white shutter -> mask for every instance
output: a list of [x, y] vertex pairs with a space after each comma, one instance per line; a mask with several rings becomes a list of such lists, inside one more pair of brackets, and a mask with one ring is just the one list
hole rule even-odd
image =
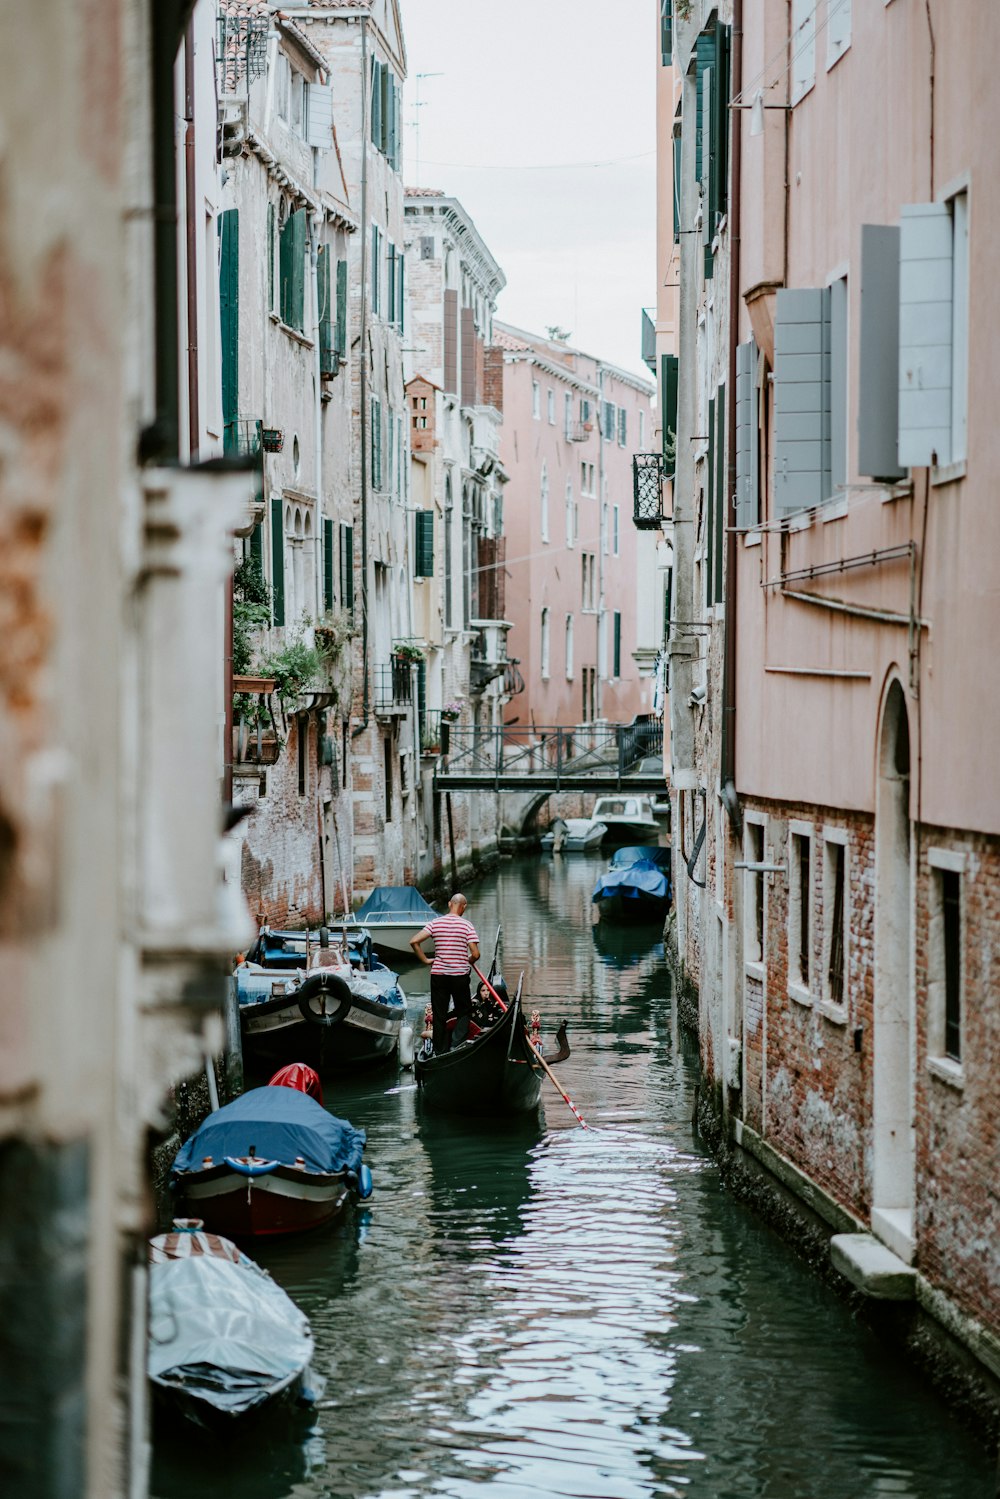
[[852, 25], [852, 0], [828, 0], [827, 13], [827, 32], [826, 65], [829, 70], [850, 46]]
[[830, 289], [779, 289], [776, 308], [774, 389], [775, 399], [775, 504], [779, 516], [822, 504], [830, 495]]
[[816, 43], [816, 10], [817, 0], [792, 0], [791, 75], [790, 103], [795, 106], [815, 84]]
[[758, 354], [755, 343], [751, 341], [737, 346], [736, 413], [736, 472], [735, 525], [740, 529], [748, 529], [759, 523], [757, 489], [757, 394], [756, 383]]
[[880, 480], [896, 480], [906, 472], [898, 463], [897, 449], [899, 422], [899, 229], [894, 226], [863, 224], [861, 228], [861, 274], [858, 384], [858, 473]]
[[307, 144], [320, 149], [331, 149], [333, 144], [332, 133], [333, 121], [332, 90], [331, 85], [307, 84]]
[[953, 230], [948, 204], [905, 205], [901, 210], [900, 237], [899, 421], [898, 459], [905, 466], [926, 466], [951, 462]]

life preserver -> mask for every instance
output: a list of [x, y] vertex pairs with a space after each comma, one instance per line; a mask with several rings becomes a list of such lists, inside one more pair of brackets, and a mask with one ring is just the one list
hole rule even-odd
[[300, 1013], [308, 1022], [323, 1027], [332, 1027], [342, 1022], [351, 1008], [352, 998], [350, 989], [345, 980], [335, 973], [321, 970], [309, 975], [303, 982], [298, 992]]

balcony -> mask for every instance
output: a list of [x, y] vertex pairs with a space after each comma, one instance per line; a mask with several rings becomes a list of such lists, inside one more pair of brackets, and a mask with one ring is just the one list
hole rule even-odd
[[633, 496], [634, 500], [633, 521], [637, 529], [661, 529], [665, 520], [663, 512], [663, 484], [665, 476], [665, 461], [662, 453], [635, 453], [633, 457]]
[[565, 432], [566, 440], [575, 443], [587, 442], [594, 431], [594, 423], [589, 422], [571, 422], [567, 424]]
[[656, 334], [655, 325], [653, 316], [654, 310], [642, 308], [641, 313], [641, 356], [643, 361], [651, 371], [655, 377], [657, 373]]
[[388, 718], [405, 716], [413, 700], [413, 661], [395, 656], [388, 665], [376, 665], [373, 670], [373, 688], [374, 710], [377, 717]]

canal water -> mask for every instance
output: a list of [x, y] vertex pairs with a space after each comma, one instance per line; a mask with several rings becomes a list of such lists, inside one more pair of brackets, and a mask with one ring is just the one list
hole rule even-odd
[[[566, 1017], [573, 1051], [558, 1074], [593, 1130], [582, 1130], [552, 1088], [545, 1090], [544, 1116], [511, 1126], [427, 1118], [409, 1073], [381, 1072], [326, 1088], [326, 1105], [366, 1128], [376, 1195], [347, 1227], [252, 1250], [312, 1319], [323, 1395], [312, 1429], [291, 1439], [245, 1441], [225, 1449], [171, 1435], [154, 1447], [153, 1493], [159, 1498], [328, 1499], [469, 1499], [487, 1492], [496, 1499], [643, 1499], [647, 1496], [730, 1499], [986, 1499], [994, 1493], [992, 1465], [966, 1431], [896, 1355], [856, 1322], [771, 1231], [721, 1188], [716, 1167], [690, 1128], [697, 1056], [679, 1032], [658, 932], [593, 927], [589, 899], [600, 857], [516, 860], [467, 892], [485, 955], [503, 923], [505, 973], [512, 984], [523, 968], [526, 994], [550, 1031]], [[409, 994], [427, 987], [425, 969], [403, 976]]]

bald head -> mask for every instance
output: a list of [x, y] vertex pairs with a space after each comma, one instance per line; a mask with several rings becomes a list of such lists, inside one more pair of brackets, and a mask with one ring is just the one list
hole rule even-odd
[[461, 916], [467, 907], [468, 902], [463, 894], [459, 893], [454, 893], [449, 902], [449, 910], [455, 914]]

